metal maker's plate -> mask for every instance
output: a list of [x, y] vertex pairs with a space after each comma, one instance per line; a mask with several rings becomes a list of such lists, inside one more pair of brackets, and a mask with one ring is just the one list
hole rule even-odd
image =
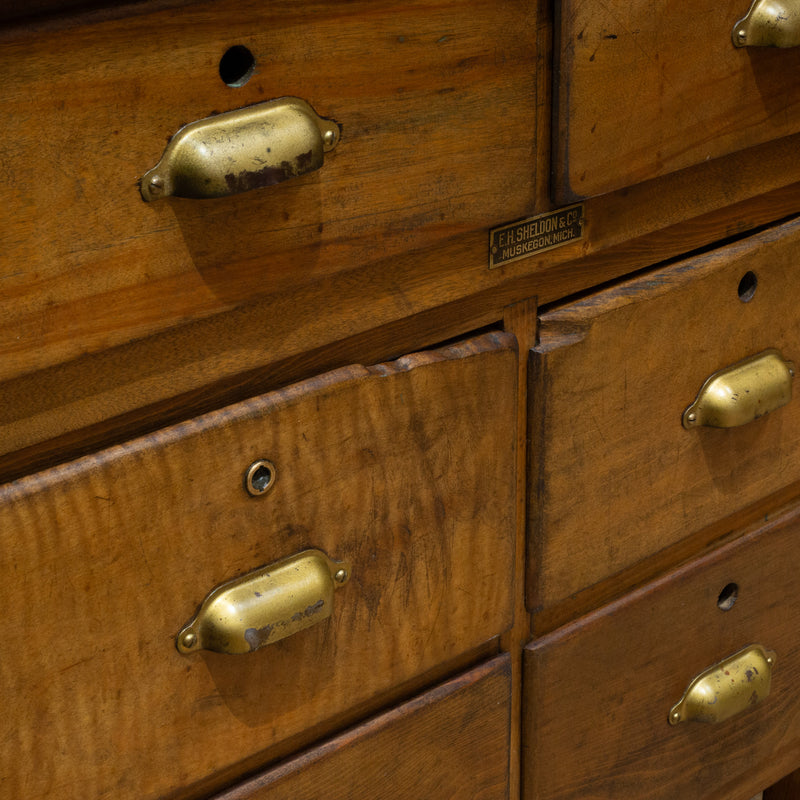
[[583, 236], [584, 216], [584, 204], [578, 204], [513, 223], [494, 229], [490, 232], [489, 253], [489, 270], [496, 267], [580, 240]]

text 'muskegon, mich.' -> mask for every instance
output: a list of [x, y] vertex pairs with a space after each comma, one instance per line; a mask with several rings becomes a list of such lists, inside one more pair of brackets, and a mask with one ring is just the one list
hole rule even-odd
[[558, 247], [571, 243], [582, 238], [584, 221], [584, 204], [578, 204], [541, 215], [516, 222], [494, 229], [490, 232], [489, 255], [489, 265], [490, 269]]

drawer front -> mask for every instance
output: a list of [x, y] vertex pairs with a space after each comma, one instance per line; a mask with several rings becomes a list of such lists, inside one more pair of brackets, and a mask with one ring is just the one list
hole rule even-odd
[[[485, 229], [528, 212], [533, 191], [534, 47], [515, 25], [519, 4], [483, 1], [303, 3], [253, 0], [208, 0], [145, 14], [150, 4], [92, 15], [79, 24], [59, 21], [37, 28], [0, 31], [0, 64], [6, 78], [0, 91], [5, 119], [0, 152], [4, 166], [3, 291], [0, 301], [0, 380], [28, 373], [286, 291], [293, 291], [358, 267], [384, 273], [392, 260], [427, 251], [433, 275], [465, 263], [463, 236], [471, 232], [476, 264], [486, 267]], [[144, 203], [138, 181], [160, 162], [168, 140], [185, 124], [282, 97], [298, 97], [341, 132], [319, 169], [270, 186], [216, 199], [162, 198]], [[259, 181], [245, 177], [233, 182], [239, 189]], [[272, 139], [266, 137], [264, 159], [270, 158]], [[521, 163], [532, 180], [519, 180]]]
[[290, 797], [294, 800], [317, 800], [322, 794], [331, 800], [387, 800], [398, 797], [398, 790], [406, 800], [457, 800], [464, 797], [473, 800], [506, 800], [509, 796], [510, 659], [505, 655], [444, 684], [284, 764], [221, 796], [216, 800], [276, 800]]
[[[528, 646], [525, 655], [526, 712], [525, 797], [531, 800], [609, 800], [626, 797], [649, 800], [689, 797], [711, 800], [746, 800], [797, 767], [800, 748], [800, 646], [796, 623], [800, 608], [796, 577], [800, 568], [800, 506], [794, 505], [745, 533], [740, 539]], [[719, 686], [708, 694], [733, 715], [712, 723], [692, 720], [684, 707], [681, 722], [670, 725], [672, 710], [695, 678], [726, 661]], [[757, 676], [745, 672], [730, 686], [738, 691], [746, 686], [745, 705], [733, 701], [725, 682], [734, 680], [729, 658], [757, 644], [774, 654], [774, 666]], [[761, 669], [757, 655], [749, 654], [745, 667]], [[760, 680], [770, 671], [770, 686]]]
[[604, 4], [562, 0], [558, 4], [555, 101], [555, 195], [562, 203], [600, 194], [800, 131], [800, 48], [735, 47], [732, 40], [733, 26], [747, 14], [751, 0], [702, 0], [694, 3], [638, 0], [628, 3]]
[[[246, 758], [251, 768], [267, 762], [272, 747], [315, 726], [324, 733], [377, 706], [382, 694], [483, 645], [512, 624], [516, 351], [513, 336], [497, 333], [379, 366], [346, 368], [3, 487], [0, 499], [0, 594], [8, 612], [2, 663], [2, 794], [22, 798], [72, 798], [78, 785], [91, 797], [154, 798], [207, 778], [204, 791], [220, 787], [216, 773], [230, 778]], [[331, 616], [246, 655], [177, 651], [175, 638], [213, 587], [310, 548], [349, 565], [349, 580], [335, 592]], [[244, 489], [244, 471], [260, 458], [271, 461], [275, 483], [264, 495], [252, 496]], [[305, 620], [321, 607], [309, 601], [289, 614]]]
[[[531, 355], [532, 472], [530, 601], [534, 609], [546, 608], [608, 578], [800, 479], [800, 465], [794, 457], [800, 442], [800, 406], [796, 398], [771, 413], [737, 427], [684, 429], [682, 416], [710, 375], [756, 354], [776, 348], [784, 358], [800, 364], [800, 334], [796, 299], [798, 290], [797, 255], [800, 250], [800, 225], [794, 222], [633, 280], [541, 316], [540, 342]], [[742, 394], [762, 391], [746, 382]]]

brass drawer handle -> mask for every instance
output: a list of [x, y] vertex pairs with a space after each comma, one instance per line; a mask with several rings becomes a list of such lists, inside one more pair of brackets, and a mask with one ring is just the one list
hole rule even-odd
[[169, 196], [204, 199], [222, 197], [275, 184], [320, 169], [324, 160], [324, 153], [334, 148], [339, 139], [339, 128], [334, 122], [320, 118], [305, 100], [290, 97], [277, 99], [193, 122], [181, 128], [169, 142], [158, 164], [144, 175], [141, 181], [141, 194], [146, 202]]
[[278, 641], [326, 619], [332, 612], [334, 591], [349, 580], [350, 572], [348, 563], [331, 561], [322, 551], [309, 549], [217, 586], [207, 595], [194, 618], [182, 628], [176, 639], [177, 650], [185, 654], [203, 649], [226, 654], [241, 654], [254, 651], [265, 645]]
[[680, 701], [673, 706], [669, 715], [670, 724], [675, 725], [687, 721], [718, 723], [733, 717], [765, 699], [770, 693], [772, 672], [776, 658], [775, 653], [758, 644], [744, 649], [702, 673], [692, 680]]
[[683, 426], [688, 429], [700, 426], [727, 428], [743, 425], [780, 408], [791, 400], [794, 369], [792, 363], [785, 360], [777, 350], [770, 349], [736, 363], [713, 374], [705, 381], [693, 403], [685, 410], [682, 420]]
[[754, 0], [746, 16], [737, 22], [733, 28], [732, 35], [733, 44], [737, 47], [766, 46], [787, 48], [800, 45], [800, 3], [795, 0]]

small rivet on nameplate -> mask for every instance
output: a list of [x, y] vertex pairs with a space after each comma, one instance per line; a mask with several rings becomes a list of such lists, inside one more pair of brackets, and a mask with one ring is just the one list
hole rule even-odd
[[197, 641], [197, 637], [195, 632], [191, 630], [185, 632], [181, 638], [181, 643], [184, 648], [189, 649], [193, 647]]
[[152, 194], [156, 194], [160, 193], [164, 187], [164, 182], [162, 177], [156, 175], [151, 178], [149, 182], [149, 188]]
[[336, 139], [336, 132], [332, 130], [329, 130], [324, 133], [323, 139], [324, 145], [330, 147], [335, 143]]
[[344, 583], [348, 578], [348, 572], [344, 569], [339, 569], [335, 574], [334, 579], [339, 583]]

